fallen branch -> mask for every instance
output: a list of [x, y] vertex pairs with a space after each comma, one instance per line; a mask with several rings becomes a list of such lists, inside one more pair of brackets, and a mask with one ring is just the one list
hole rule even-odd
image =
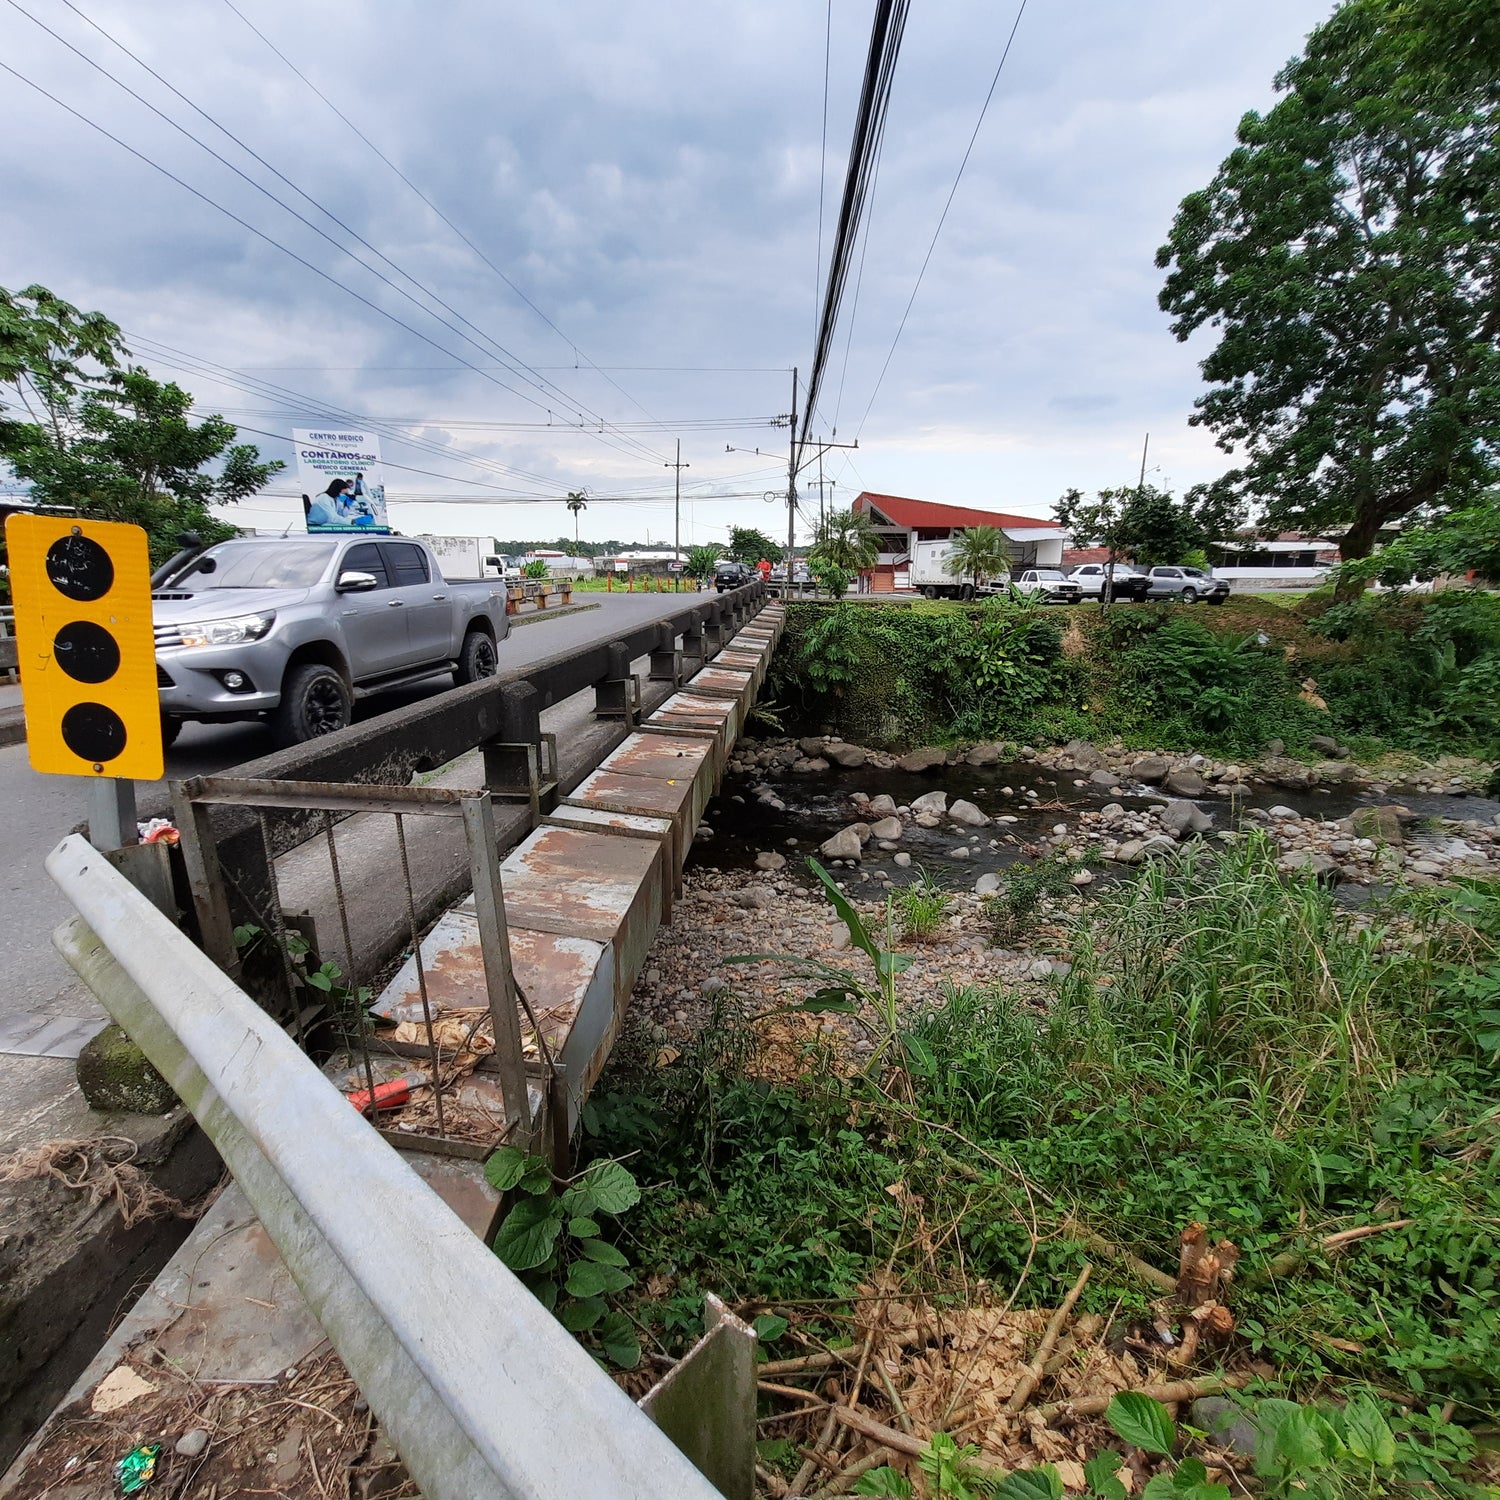
[[1061, 1331], [1092, 1273], [1092, 1264], [1086, 1262], [1079, 1276], [1048, 1324], [1033, 1359], [1027, 1366], [1014, 1391], [1002, 1409], [1003, 1416], [1014, 1416], [1025, 1406], [1043, 1375], [1044, 1368]]
[[1064, 1233], [1081, 1240], [1098, 1255], [1107, 1259], [1120, 1261], [1138, 1278], [1164, 1291], [1175, 1292], [1177, 1284], [1176, 1278], [1148, 1263], [1084, 1225], [1071, 1215], [1066, 1215], [1061, 1222], [1061, 1228]]
[[[833, 1414], [840, 1423], [875, 1441], [888, 1449], [914, 1457], [921, 1457], [931, 1446], [928, 1442], [883, 1425], [860, 1410], [844, 1406], [835, 1406]], [[1005, 1466], [981, 1457], [974, 1460], [975, 1467], [996, 1478], [1005, 1477], [1010, 1471]]]
[[816, 1493], [815, 1500], [847, 1493], [863, 1474], [888, 1462], [894, 1455], [893, 1451], [882, 1445], [878, 1445], [854, 1464], [847, 1467], [823, 1489]]
[[777, 1395], [814, 1403], [820, 1406], [824, 1404], [823, 1398], [816, 1393], [758, 1378], [757, 1385], [760, 1390]]
[[1287, 1275], [1298, 1270], [1316, 1250], [1324, 1254], [1336, 1253], [1343, 1246], [1374, 1235], [1407, 1227], [1414, 1221], [1408, 1218], [1355, 1227], [1325, 1236], [1313, 1246], [1285, 1252], [1275, 1257], [1260, 1270], [1246, 1279], [1246, 1285], [1256, 1285], [1262, 1281]]
[[1097, 1396], [1086, 1396], [1046, 1404], [1035, 1409], [1044, 1420], [1049, 1421], [1060, 1415], [1087, 1416], [1103, 1414], [1118, 1394], [1143, 1395], [1163, 1403], [1187, 1401], [1226, 1390], [1238, 1390], [1249, 1384], [1255, 1377], [1249, 1374], [1211, 1376], [1144, 1387], [1128, 1392]]

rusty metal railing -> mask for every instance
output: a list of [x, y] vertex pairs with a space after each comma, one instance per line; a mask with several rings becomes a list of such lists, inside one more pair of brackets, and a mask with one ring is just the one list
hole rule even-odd
[[[512, 967], [491, 792], [448, 788], [278, 781], [259, 778], [207, 777], [174, 784], [174, 804], [187, 873], [196, 894], [222, 886], [211, 822], [212, 807], [237, 807], [255, 818], [270, 886], [256, 913], [261, 922], [206, 935], [210, 954], [234, 953], [231, 969], [241, 967], [265, 939], [260, 992], [279, 979], [286, 1028], [304, 1051], [336, 1039], [349, 1059], [346, 1081], [363, 1083], [354, 1093], [364, 1112], [380, 1125], [382, 1089], [389, 1095], [390, 1069], [415, 1060], [426, 1063], [426, 1087], [420, 1123], [381, 1131], [397, 1145], [482, 1156], [505, 1140], [535, 1150], [556, 1080], [545, 1032], [517, 984]], [[406, 823], [413, 818], [452, 818], [462, 822], [482, 957], [486, 1014], [475, 1018], [462, 1041], [445, 1045], [429, 992], [429, 977], [414, 893]], [[340, 853], [338, 831], [342, 824], [365, 852], [384, 842], [393, 858], [382, 861], [381, 900], [403, 905], [421, 1013], [419, 1039], [376, 1037], [366, 1003], [379, 977], [351, 937], [348, 851]], [[304, 862], [323, 851], [337, 932], [319, 932], [313, 913], [292, 911], [284, 901], [277, 857], [280, 826], [289, 819], [301, 825], [297, 840]], [[221, 899], [196, 903], [219, 929], [229, 920]], [[532, 1026], [538, 1058], [528, 1066], [521, 1013]], [[460, 1085], [471, 1098], [470, 1108], [457, 1108], [448, 1092]], [[499, 1118], [492, 1118], [484, 1100], [491, 1083], [498, 1094]], [[369, 820], [390, 818], [388, 838]], [[390, 876], [400, 868], [400, 895], [390, 887]], [[348, 968], [330, 972], [335, 952]], [[410, 1099], [392, 1100], [392, 1110], [404, 1109]]]

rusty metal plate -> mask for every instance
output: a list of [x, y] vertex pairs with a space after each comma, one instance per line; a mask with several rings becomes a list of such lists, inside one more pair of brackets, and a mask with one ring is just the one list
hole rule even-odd
[[742, 703], [748, 702], [754, 691], [754, 683], [751, 673], [725, 669], [716, 664], [700, 671], [691, 679], [687, 686], [695, 692], [712, 696], [731, 697]]
[[595, 807], [582, 807], [564, 803], [543, 818], [543, 824], [578, 827], [598, 832], [616, 833], [622, 836], [647, 838], [670, 842], [674, 834], [674, 824], [670, 818], [658, 816], [619, 812]]
[[654, 734], [632, 734], [601, 763], [599, 769], [607, 773], [633, 775], [665, 780], [690, 780], [707, 775], [711, 760], [711, 744], [700, 739]]
[[694, 783], [691, 778], [669, 779], [626, 775], [600, 770], [591, 774], [565, 802], [573, 806], [601, 808], [610, 811], [668, 818], [679, 825], [693, 802]]
[[647, 842], [559, 828], [538, 828], [502, 862], [501, 870], [507, 917], [511, 925], [569, 936], [579, 936], [616, 945], [625, 937], [635, 939], [643, 923], [653, 936], [661, 907], [661, 871], [657, 850]]

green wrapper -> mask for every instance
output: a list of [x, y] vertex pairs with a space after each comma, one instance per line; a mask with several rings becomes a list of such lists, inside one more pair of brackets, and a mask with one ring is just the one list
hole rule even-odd
[[128, 1453], [116, 1463], [114, 1473], [122, 1495], [132, 1495], [143, 1489], [154, 1478], [157, 1464], [163, 1445], [158, 1442], [137, 1447]]

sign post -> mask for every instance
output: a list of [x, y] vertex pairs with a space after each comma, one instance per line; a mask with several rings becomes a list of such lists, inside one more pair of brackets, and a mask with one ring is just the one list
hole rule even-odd
[[136, 843], [134, 779], [155, 780], [163, 775], [164, 763], [151, 610], [150, 564], [145, 530], [134, 525], [59, 517], [16, 514], [7, 520], [6, 533], [29, 760], [40, 773], [81, 776], [94, 783], [89, 792], [90, 838], [100, 849]]

